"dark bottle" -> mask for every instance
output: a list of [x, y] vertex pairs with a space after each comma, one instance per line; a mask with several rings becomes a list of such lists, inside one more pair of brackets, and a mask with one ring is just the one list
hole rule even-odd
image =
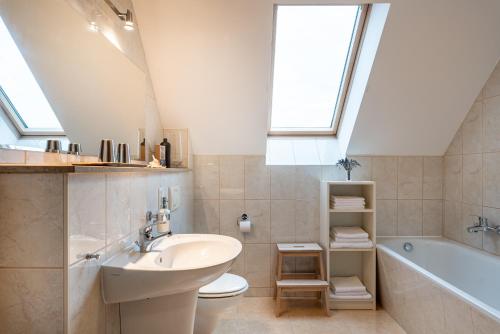
[[167, 138], [164, 138], [162, 143], [160, 143], [160, 164], [165, 167], [170, 168], [171, 166], [171, 145], [167, 140]]

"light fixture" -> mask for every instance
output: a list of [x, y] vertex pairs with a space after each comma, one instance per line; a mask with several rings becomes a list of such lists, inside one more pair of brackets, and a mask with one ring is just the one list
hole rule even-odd
[[133, 14], [131, 10], [127, 9], [126, 12], [120, 12], [116, 7], [111, 1], [112, 0], [104, 0], [105, 2], [122, 21], [124, 21], [124, 24], [123, 28], [128, 31], [134, 30], [134, 25]]
[[97, 32], [99, 31], [99, 27], [96, 21], [89, 21], [88, 28], [89, 31], [93, 32]]

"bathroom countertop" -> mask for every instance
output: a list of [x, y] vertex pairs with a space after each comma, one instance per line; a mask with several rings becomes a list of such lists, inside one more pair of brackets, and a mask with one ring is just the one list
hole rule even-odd
[[116, 172], [127, 173], [177, 173], [191, 171], [187, 168], [157, 168], [159, 169], [142, 167], [120, 167], [98, 166], [64, 165], [38, 165], [16, 164], [0, 164], [0, 173], [112, 173]]

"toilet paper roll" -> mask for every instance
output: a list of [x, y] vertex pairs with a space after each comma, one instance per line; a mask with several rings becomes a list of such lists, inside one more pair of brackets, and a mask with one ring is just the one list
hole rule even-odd
[[246, 233], [250, 232], [251, 230], [251, 226], [252, 224], [250, 220], [240, 220], [239, 223], [239, 227], [241, 232]]

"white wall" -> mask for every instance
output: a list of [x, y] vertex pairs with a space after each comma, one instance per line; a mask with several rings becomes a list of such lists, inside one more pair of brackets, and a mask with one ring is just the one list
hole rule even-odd
[[[207, 1], [185, 0], [134, 0], [147, 59], [164, 127], [190, 128], [194, 154], [264, 154], [268, 114], [273, 25], [272, 21], [273, 3], [353, 3], [357, 1], [329, 1], [215, 0]], [[464, 0], [393, 0], [380, 45], [348, 148], [350, 154], [371, 154], [438, 155], [443, 154], [447, 145], [494, 66], [500, 54], [500, 2], [493, 0], [468, 1]]]

